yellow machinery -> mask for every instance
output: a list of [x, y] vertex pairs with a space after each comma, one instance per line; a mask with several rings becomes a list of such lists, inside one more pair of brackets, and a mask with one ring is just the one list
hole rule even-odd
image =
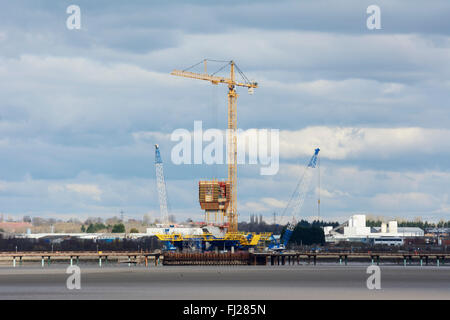
[[201, 235], [183, 235], [178, 233], [166, 234], [155, 234], [159, 241], [172, 243], [181, 242], [188, 242], [192, 241], [207, 242], [223, 242], [234, 243], [238, 246], [243, 247], [256, 247], [260, 245], [264, 245], [267, 241], [271, 241], [272, 233], [261, 233], [257, 234], [255, 233], [233, 232], [228, 232], [222, 237], [216, 237], [209, 233], [205, 233]]
[[[230, 66], [230, 74], [229, 78], [215, 76], [214, 74], [210, 75], [207, 72], [207, 58], [192, 67], [202, 63], [204, 64], [204, 73], [196, 73], [184, 70], [175, 70], [170, 74], [178, 76], [209, 81], [214, 85], [223, 84], [228, 85], [228, 129], [227, 144], [228, 182], [230, 191], [227, 201], [227, 206], [226, 210], [221, 210], [215, 211], [222, 215], [216, 221], [224, 220], [223, 217], [225, 215], [227, 220], [226, 225], [228, 232], [235, 233], [238, 229], [237, 225], [238, 223], [236, 206], [237, 196], [236, 183], [237, 179], [237, 99], [238, 95], [235, 90], [235, 87], [247, 87], [250, 94], [252, 94], [258, 83], [249, 81], [246, 77], [233, 61], [229, 61], [226, 66]], [[240, 74], [244, 82], [240, 82], [236, 81], [236, 70]], [[207, 211], [204, 216], [209, 216]], [[200, 194], [200, 203], [202, 201]]]

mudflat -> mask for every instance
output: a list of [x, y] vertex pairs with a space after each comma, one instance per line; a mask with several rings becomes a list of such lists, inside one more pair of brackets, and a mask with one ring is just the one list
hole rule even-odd
[[366, 282], [370, 274], [366, 273], [367, 266], [339, 266], [333, 265], [301, 266], [162, 266], [156, 267], [120, 266], [95, 267], [91, 265], [81, 266], [81, 289], [69, 290], [65, 284], [70, 274], [66, 274], [66, 266], [55, 265], [47, 268], [30, 267], [0, 268], [0, 299], [190, 299], [218, 299], [222, 300], [259, 299], [450, 299], [450, 267], [446, 266], [437, 267], [433, 266], [422, 267], [414, 266], [380, 266], [381, 274], [381, 289], [368, 290]]

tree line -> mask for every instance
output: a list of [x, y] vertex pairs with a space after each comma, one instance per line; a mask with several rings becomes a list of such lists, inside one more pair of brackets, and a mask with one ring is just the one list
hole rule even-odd
[[[340, 223], [336, 222], [328, 222], [321, 220], [316, 220], [309, 222], [306, 220], [300, 220], [297, 224], [291, 237], [289, 243], [295, 245], [312, 245], [314, 244], [321, 245], [325, 243], [325, 237], [322, 227], [327, 226], [337, 227]], [[242, 222], [238, 223], [238, 230], [246, 232], [254, 232], [258, 233], [269, 232], [283, 236], [286, 226], [278, 224], [268, 224], [261, 219], [251, 219], [251, 222]]]
[[[90, 223], [87, 228], [83, 224], [81, 227], [81, 232], [92, 233], [96, 233], [102, 230], [106, 230], [107, 232], [114, 233], [125, 233], [125, 226], [123, 223], [119, 223], [112, 225], [106, 225], [102, 223]], [[138, 233], [138, 231], [136, 228], [132, 228], [129, 233]]]
[[5, 252], [26, 251], [110, 251], [151, 251], [162, 248], [162, 243], [154, 236], [145, 237], [137, 239], [116, 239], [112, 240], [96, 239], [77, 239], [75, 238], [50, 240], [52, 239], [32, 239], [10, 238], [2, 238], [0, 234], [0, 249]]
[[[441, 221], [437, 223], [434, 223], [426, 221], [399, 221], [398, 223], [398, 227], [416, 227], [420, 228], [424, 230], [432, 228], [450, 228], [450, 220], [448, 221]], [[381, 227], [381, 225], [383, 221], [379, 220], [367, 220], [366, 222], [366, 226], [371, 227]]]

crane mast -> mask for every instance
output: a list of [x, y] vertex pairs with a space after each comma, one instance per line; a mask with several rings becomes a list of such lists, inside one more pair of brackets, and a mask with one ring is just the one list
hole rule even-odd
[[160, 211], [162, 223], [168, 225], [169, 223], [168, 211], [167, 202], [167, 196], [166, 187], [163, 168], [163, 164], [158, 144], [155, 144], [155, 162], [156, 174], [157, 188], [160, 206]]
[[[236, 92], [235, 87], [247, 87], [251, 95], [253, 93], [253, 89], [257, 87], [257, 83], [249, 81], [247, 77], [239, 70], [234, 61], [227, 62], [230, 67], [230, 77], [226, 78], [207, 74], [207, 59], [205, 59], [197, 64], [204, 63], [204, 74], [196, 73], [184, 70], [174, 70], [171, 74], [173, 75], [196, 79], [210, 81], [211, 83], [216, 85], [220, 83], [228, 85], [228, 108], [227, 153], [228, 175], [228, 181], [230, 188], [229, 203], [226, 210], [227, 226], [229, 232], [237, 232], [237, 223], [238, 223], [236, 206], [237, 198], [237, 99], [238, 95]], [[245, 81], [241, 82], [236, 81], [235, 76], [236, 69]]]
[[[228, 225], [228, 230], [232, 232], [237, 232], [237, 211], [236, 207], [237, 195], [237, 137], [236, 133], [237, 127], [237, 98], [238, 96], [234, 88], [234, 84], [230, 83], [228, 87], [229, 88], [228, 95], [228, 138], [227, 142], [228, 168], [228, 182], [229, 180], [231, 194], [230, 203], [227, 211]], [[231, 65], [231, 72], [230, 77], [234, 83], [234, 63], [232, 60]]]

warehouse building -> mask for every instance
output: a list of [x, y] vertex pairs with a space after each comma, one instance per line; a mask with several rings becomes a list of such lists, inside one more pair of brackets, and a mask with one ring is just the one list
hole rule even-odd
[[424, 232], [422, 229], [413, 227], [398, 227], [398, 222], [393, 220], [386, 223], [382, 223], [381, 227], [370, 227], [366, 226], [366, 215], [361, 214], [359, 215], [354, 215], [347, 221], [337, 227], [325, 226], [324, 229], [325, 238], [327, 242], [335, 243], [343, 241], [356, 242], [361, 242], [373, 244], [402, 245], [405, 238], [418, 237], [424, 237]]

